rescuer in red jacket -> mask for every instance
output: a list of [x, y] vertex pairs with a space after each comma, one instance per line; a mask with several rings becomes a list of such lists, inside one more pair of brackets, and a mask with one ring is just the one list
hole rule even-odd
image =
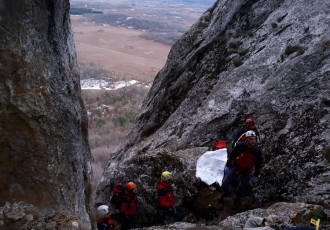
[[258, 130], [254, 121], [252, 118], [247, 118], [244, 124], [241, 129], [237, 132], [233, 138], [232, 148], [233, 150], [237, 143], [246, 141], [246, 132], [250, 130], [254, 131], [257, 137], [257, 143], [260, 143], [260, 136]]
[[115, 222], [112, 220], [111, 215], [110, 207], [107, 205], [100, 205], [97, 209], [98, 218], [97, 221], [97, 230], [113, 230], [115, 227]]
[[223, 193], [220, 199], [220, 202], [233, 191], [235, 191], [235, 187], [237, 186], [234, 203], [235, 206], [239, 206], [241, 197], [247, 194], [251, 190], [251, 186], [255, 183], [261, 171], [263, 162], [263, 158], [261, 149], [257, 143], [257, 136], [255, 132], [251, 130], [246, 132], [246, 141], [237, 143], [235, 147], [229, 155], [224, 171], [225, 175], [223, 179], [222, 184]]
[[164, 220], [166, 216], [174, 217], [175, 221], [180, 221], [182, 220], [182, 216], [180, 212], [175, 208], [175, 197], [173, 192], [172, 179], [172, 173], [168, 171], [164, 171], [161, 175], [161, 179], [157, 181], [157, 186], [156, 186], [158, 198], [158, 210], [157, 210], [160, 223], [164, 225]]
[[121, 202], [120, 209], [120, 214], [121, 230], [124, 230], [131, 229], [134, 222], [134, 216], [136, 215], [137, 211], [137, 196], [136, 198], [137, 192], [137, 188], [135, 183], [133, 182], [128, 182], [125, 189], [125, 193]]

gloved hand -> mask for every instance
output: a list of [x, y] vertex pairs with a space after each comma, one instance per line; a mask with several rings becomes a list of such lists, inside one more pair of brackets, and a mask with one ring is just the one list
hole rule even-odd
[[250, 179], [251, 184], [254, 185], [257, 181], [258, 177], [254, 176], [253, 175]]
[[231, 170], [231, 168], [227, 166], [225, 166], [224, 170], [224, 174], [228, 174]]

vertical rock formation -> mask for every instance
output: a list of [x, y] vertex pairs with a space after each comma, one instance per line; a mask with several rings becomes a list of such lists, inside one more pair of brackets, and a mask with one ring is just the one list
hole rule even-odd
[[12, 226], [20, 226], [27, 225], [25, 217], [10, 219], [9, 212], [16, 213], [14, 207], [22, 206], [20, 210], [31, 206], [38, 210], [38, 214], [34, 213], [29, 216], [28, 220], [34, 220], [38, 217], [46, 216], [50, 213], [62, 213], [65, 218], [77, 219], [77, 224], [89, 226], [88, 204], [90, 198], [89, 183], [91, 170], [90, 165], [90, 152], [88, 142], [87, 119], [86, 112], [81, 98], [79, 76], [74, 44], [70, 27], [69, 10], [69, 0], [23, 1], [18, 0], [6, 1], [0, 0], [0, 148], [0, 206], [3, 206], [2, 213], [4, 219], [1, 223], [3, 227], [19, 229]]

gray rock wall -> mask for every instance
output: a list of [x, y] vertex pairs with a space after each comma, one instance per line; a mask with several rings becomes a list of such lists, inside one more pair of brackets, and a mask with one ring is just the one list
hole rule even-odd
[[[90, 152], [88, 142], [87, 119], [86, 112], [80, 94], [80, 82], [75, 50], [70, 25], [68, 0], [26, 1], [0, 1], [0, 140], [0, 207], [3, 205], [1, 226], [7, 229], [19, 229], [28, 219], [32, 221], [50, 215], [62, 213], [67, 219], [78, 220], [81, 225], [91, 226], [88, 211], [90, 195], [89, 183], [91, 170], [90, 165]], [[22, 214], [12, 218], [10, 213], [17, 209], [26, 210], [26, 217]], [[38, 211], [31, 211], [30, 204]]]
[[153, 200], [154, 182], [161, 172], [166, 169], [174, 171], [179, 179], [178, 197], [183, 199], [187, 194], [192, 195], [198, 193], [194, 189], [194, 166], [197, 157], [203, 153], [200, 147], [210, 147], [217, 138], [227, 139], [231, 143], [233, 134], [243, 123], [246, 118], [252, 116], [260, 129], [265, 160], [265, 167], [255, 192], [260, 202], [273, 202], [280, 201], [316, 203], [328, 206], [330, 201], [329, 164], [330, 117], [329, 113], [330, 89], [330, 56], [329, 3], [319, 0], [314, 1], [304, 0], [296, 1], [284, 0], [268, 1], [236, 0], [222, 1], [218, 0], [174, 45], [168, 57], [167, 63], [157, 75], [132, 132], [112, 156], [98, 188], [96, 203], [108, 201], [110, 191], [110, 184], [116, 180], [135, 180], [142, 191], [140, 197], [142, 205], [141, 212], [154, 213]]
[[[165, 230], [170, 229], [183, 230], [187, 229], [206, 230], [237, 230], [248, 229], [255, 230], [284, 229], [292, 227], [309, 227], [311, 219], [317, 220], [320, 219], [320, 229], [327, 229], [330, 227], [325, 225], [323, 221], [320, 217], [322, 217], [322, 206], [300, 203], [290, 203], [280, 202], [272, 205], [265, 209], [261, 209], [261, 208], [239, 213], [227, 218], [216, 225], [207, 225], [200, 223], [195, 224], [183, 222], [177, 222], [173, 224], [164, 226], [154, 226], [146, 228], [141, 228], [141, 230]], [[260, 225], [261, 219], [266, 221], [272, 228], [266, 228]], [[247, 225], [249, 221], [250, 225]], [[257, 217], [259, 220], [256, 220]]]

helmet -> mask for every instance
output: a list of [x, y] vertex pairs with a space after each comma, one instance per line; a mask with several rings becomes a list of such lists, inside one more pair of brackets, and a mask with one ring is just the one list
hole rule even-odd
[[128, 191], [132, 191], [130, 190], [136, 189], [136, 184], [133, 182], [128, 182], [126, 185], [126, 190]]
[[254, 131], [250, 130], [248, 131], [247, 131], [245, 135], [246, 135], [246, 138], [252, 137], [256, 137], [256, 133]]
[[168, 171], [164, 171], [161, 175], [161, 180], [166, 181], [170, 181], [168, 180], [172, 179], [172, 173]]
[[109, 206], [105, 205], [102, 205], [97, 208], [97, 213], [100, 215], [105, 215], [109, 213]]
[[254, 124], [254, 122], [252, 118], [247, 118], [245, 122], [245, 124]]

